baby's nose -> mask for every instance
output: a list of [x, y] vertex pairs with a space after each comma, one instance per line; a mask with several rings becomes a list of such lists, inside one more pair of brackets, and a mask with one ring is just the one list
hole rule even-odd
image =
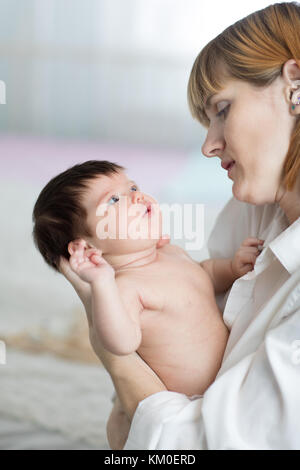
[[133, 194], [132, 201], [134, 204], [142, 202], [144, 200], [144, 196], [142, 192], [138, 191], [135, 191], [131, 194]]

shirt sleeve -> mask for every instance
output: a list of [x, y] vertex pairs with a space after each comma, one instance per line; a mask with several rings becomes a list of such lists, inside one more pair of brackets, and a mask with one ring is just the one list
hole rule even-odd
[[[300, 402], [299, 397], [300, 375], [300, 271], [297, 271], [281, 288], [270, 302], [274, 320], [271, 324], [262, 341], [258, 341], [257, 349], [252, 353], [243, 355], [235, 364], [222, 373], [206, 392], [202, 409], [202, 417], [206, 432], [208, 447], [212, 449], [271, 450], [293, 450], [300, 449]], [[258, 330], [257, 336], [261, 335]]]
[[278, 294], [274, 308], [274, 317], [281, 317], [277, 324], [270, 327], [262, 341], [258, 341], [258, 346], [254, 353], [244, 355], [239, 361], [217, 377], [201, 399], [191, 400], [181, 394], [166, 391], [157, 393], [140, 402], [134, 417], [128, 439], [124, 449], [190, 450], [217, 449], [239, 449], [294, 450], [300, 448], [300, 403], [299, 399], [300, 379], [300, 270], [287, 281]]
[[168, 449], [175, 450], [192, 450], [207, 449], [206, 445], [201, 412], [202, 398], [192, 400], [182, 394], [168, 391], [163, 391], [152, 395], [140, 402], [133, 418], [128, 438], [124, 450], [145, 450], [149, 449], [162, 450]]

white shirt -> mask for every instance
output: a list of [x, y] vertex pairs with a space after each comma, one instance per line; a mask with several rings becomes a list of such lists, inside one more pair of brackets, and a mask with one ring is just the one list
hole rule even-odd
[[256, 260], [254, 270], [236, 280], [228, 292], [217, 298], [225, 323], [231, 331], [224, 355], [222, 365], [214, 382], [201, 398], [192, 400], [180, 393], [164, 391], [152, 395], [140, 402], [134, 415], [128, 439], [124, 449], [174, 449], [178, 450], [215, 449], [300, 449], [300, 217], [290, 227], [282, 209], [276, 204], [256, 206], [240, 202], [232, 197], [218, 216], [208, 242], [209, 255], [213, 258], [232, 257], [245, 238], [252, 236], [265, 240], [263, 251]]

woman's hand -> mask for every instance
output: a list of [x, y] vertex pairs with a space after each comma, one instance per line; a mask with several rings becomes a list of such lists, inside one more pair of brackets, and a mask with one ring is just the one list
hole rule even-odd
[[116, 396], [113, 407], [111, 412], [106, 426], [107, 438], [110, 446], [112, 450], [122, 450], [124, 447], [127, 440], [131, 424], [131, 422], [127, 416], [123, 409], [120, 401], [118, 397]]

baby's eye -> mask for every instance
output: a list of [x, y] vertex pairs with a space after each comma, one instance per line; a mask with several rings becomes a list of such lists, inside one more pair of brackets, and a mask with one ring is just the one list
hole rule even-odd
[[[108, 204], [112, 205], [113, 204], [114, 204], [119, 201], [119, 196], [113, 195], [108, 202]], [[133, 186], [132, 185], [131, 190], [137, 191], [139, 189], [135, 186]]]
[[112, 205], [113, 204], [119, 201], [119, 197], [117, 196], [112, 196], [108, 202], [108, 204]]

